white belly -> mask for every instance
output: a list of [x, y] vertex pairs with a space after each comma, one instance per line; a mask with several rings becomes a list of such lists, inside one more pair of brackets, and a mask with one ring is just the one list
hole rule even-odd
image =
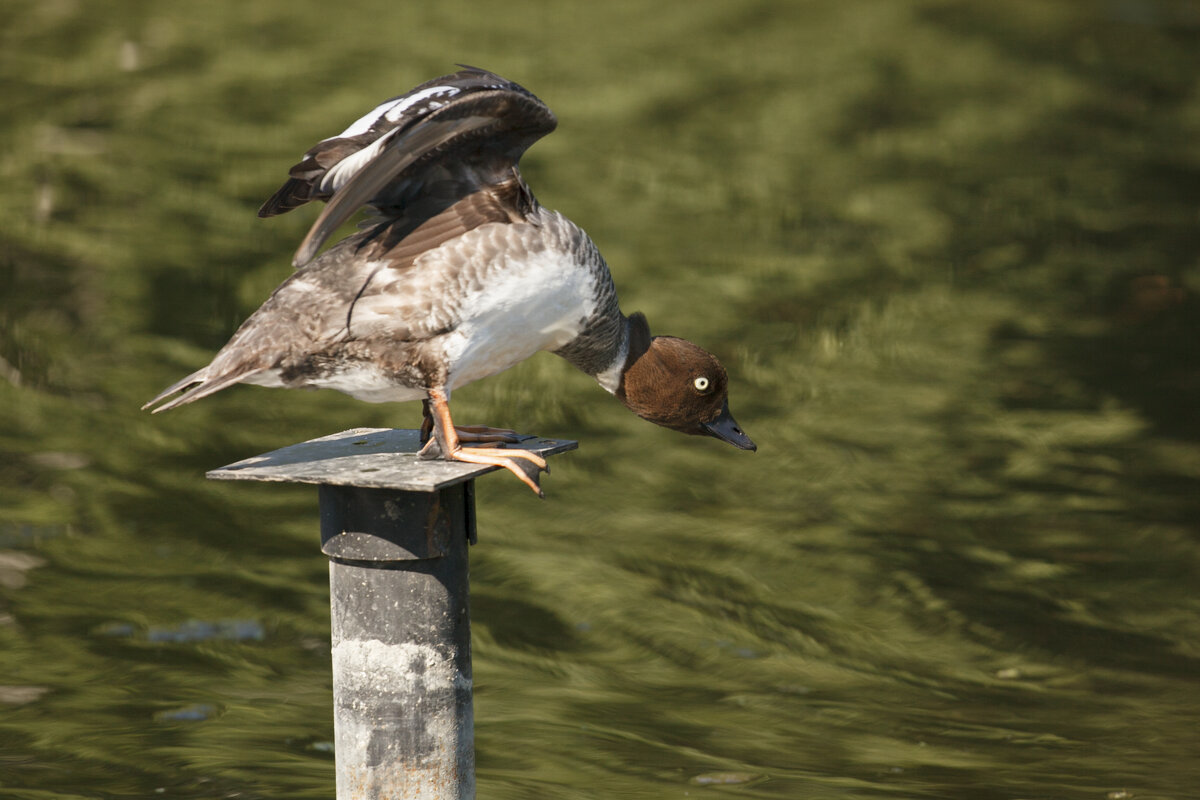
[[505, 370], [541, 351], [558, 349], [576, 338], [593, 310], [593, 280], [588, 271], [559, 252], [549, 249], [526, 255], [521, 261], [496, 272], [483, 288], [472, 293], [463, 304], [464, 318], [455, 331], [445, 337], [445, 353], [451, 366], [447, 388], [452, 389]]

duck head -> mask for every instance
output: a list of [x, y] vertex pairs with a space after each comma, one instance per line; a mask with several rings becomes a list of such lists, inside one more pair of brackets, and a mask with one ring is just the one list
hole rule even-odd
[[669, 336], [651, 336], [646, 318], [640, 312], [629, 316], [629, 353], [616, 395], [623, 404], [640, 417], [661, 426], [687, 434], [712, 436], [741, 449], [755, 451], [757, 446], [742, 430], [730, 413], [727, 400], [728, 380], [726, 371], [714, 356], [687, 340]]

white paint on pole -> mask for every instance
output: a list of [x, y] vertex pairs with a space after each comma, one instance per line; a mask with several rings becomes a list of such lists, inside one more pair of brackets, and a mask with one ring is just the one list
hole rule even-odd
[[[469, 702], [464, 706], [456, 699], [472, 691], [472, 681], [457, 670], [456, 654], [441, 652], [437, 646], [407, 642], [390, 644], [377, 640], [336, 642], [332, 650], [333, 680], [335, 688], [335, 744], [337, 753], [365, 755], [353, 763], [339, 762], [337, 794], [339, 798], [382, 797], [430, 800], [456, 796], [465, 799], [474, 797], [473, 719]], [[376, 708], [383, 714], [365, 713]]]

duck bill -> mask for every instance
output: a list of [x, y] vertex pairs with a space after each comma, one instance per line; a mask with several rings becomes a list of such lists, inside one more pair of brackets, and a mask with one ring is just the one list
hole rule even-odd
[[705, 433], [744, 450], [756, 451], [756, 445], [742, 430], [730, 413], [727, 400], [722, 406], [720, 414], [713, 421], [701, 424]]

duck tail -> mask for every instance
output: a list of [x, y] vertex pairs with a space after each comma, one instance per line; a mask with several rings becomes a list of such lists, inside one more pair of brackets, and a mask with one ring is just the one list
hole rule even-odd
[[[261, 371], [261, 367], [237, 370], [214, 377], [209, 374], [211, 364], [166, 388], [154, 398], [142, 406], [142, 411], [154, 407], [151, 413], [158, 413], [193, 401], [209, 395], [242, 381]], [[158, 406], [161, 401], [180, 391], [184, 392], [179, 395]]]

